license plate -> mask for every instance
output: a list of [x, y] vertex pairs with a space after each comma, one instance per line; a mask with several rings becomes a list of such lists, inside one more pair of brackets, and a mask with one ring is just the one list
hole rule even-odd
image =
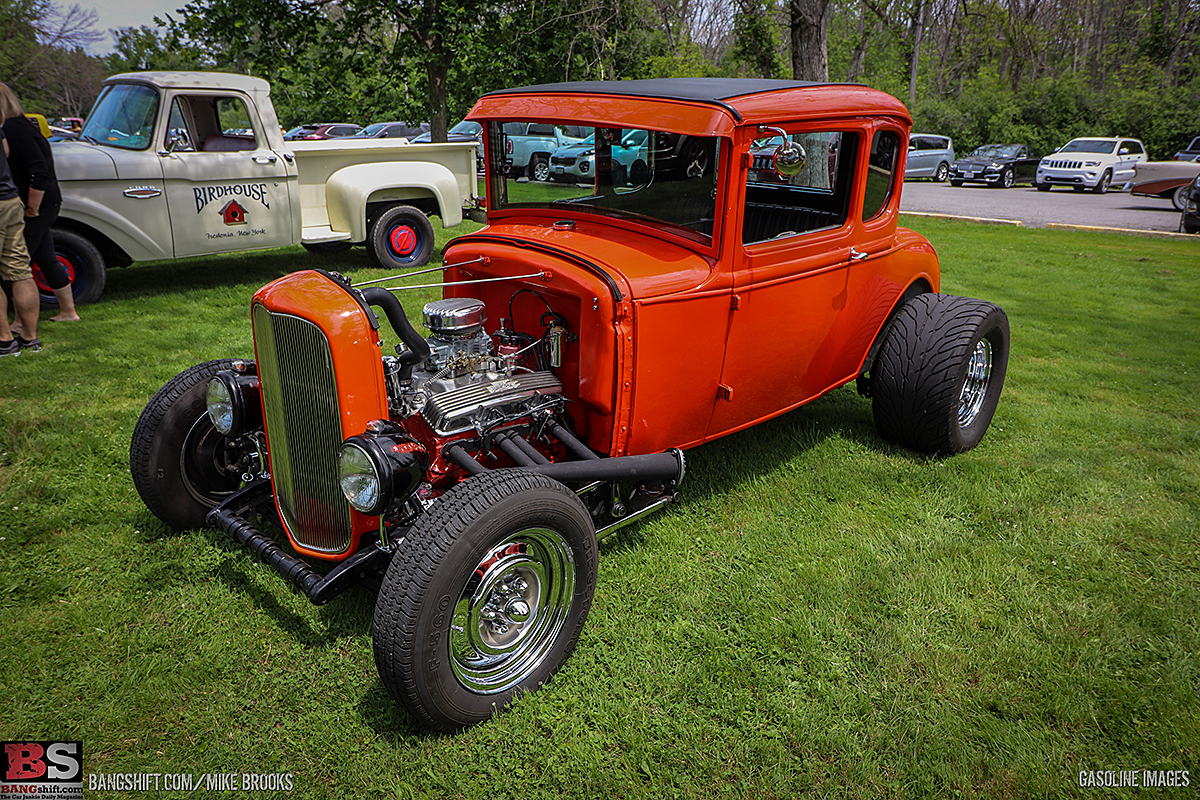
[[976, 173], [972, 171], [966, 171], [968, 172], [964, 172], [964, 177], [968, 178], [972, 178], [975, 177]]
[[565, 172], [564, 167], [560, 166], [555, 166], [553, 169], [556, 174], [562, 174]]

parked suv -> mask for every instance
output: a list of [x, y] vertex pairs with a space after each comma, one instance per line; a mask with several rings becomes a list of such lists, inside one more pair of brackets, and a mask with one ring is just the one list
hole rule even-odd
[[1147, 156], [1142, 142], [1135, 139], [1117, 138], [1085, 137], [1073, 139], [1054, 153], [1042, 158], [1037, 169], [1035, 184], [1039, 191], [1049, 191], [1053, 185], [1069, 186], [1079, 193], [1088, 190], [1104, 194], [1114, 183], [1119, 187], [1132, 180], [1135, 174], [1135, 164], [1147, 161]]
[[[253, 551], [317, 604], [358, 583], [378, 588], [371, 639], [382, 684], [415, 718], [438, 730], [454, 730], [477, 723], [548, 681], [576, 647], [597, 586], [598, 539], [676, 502], [685, 474], [685, 451], [790, 411], [848, 383], [870, 398], [880, 438], [928, 454], [952, 455], [979, 445], [997, 408], [1010, 349], [1005, 312], [989, 302], [941, 294], [938, 258], [927, 239], [897, 225], [910, 116], [899, 100], [869, 87], [742, 79], [679, 79], [573, 83], [498, 91], [480, 98], [468, 117], [485, 127], [487, 227], [451, 241], [444, 250], [443, 297], [421, 309], [426, 336], [410, 323], [397, 290], [314, 269], [291, 273], [258, 290], [250, 305], [254, 358], [208, 360], [171, 379], [147, 404], [132, 435], [130, 461], [134, 484], [147, 506], [172, 528], [219, 527]], [[511, 176], [504, 133], [512, 123], [590, 130], [596, 147], [592, 183], [546, 188]], [[614, 149], [634, 137], [647, 143], [645, 174], [614, 170]], [[764, 139], [780, 139], [766, 163]]]
[[905, 173], [904, 178], [930, 177], [939, 182], [946, 181], [951, 165], [956, 159], [951, 139], [944, 136], [928, 134], [913, 134], [909, 140]]

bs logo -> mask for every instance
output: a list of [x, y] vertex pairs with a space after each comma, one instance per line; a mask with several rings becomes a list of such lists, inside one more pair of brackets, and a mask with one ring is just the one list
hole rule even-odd
[[0, 773], [0, 783], [49, 783], [82, 782], [82, 742], [67, 742], [38, 741], [34, 742], [3, 742], [3, 764]]

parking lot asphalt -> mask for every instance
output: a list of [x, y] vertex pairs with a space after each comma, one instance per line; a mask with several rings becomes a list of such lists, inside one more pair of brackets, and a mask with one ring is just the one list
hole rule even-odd
[[1047, 192], [1039, 192], [1031, 186], [1018, 186], [1008, 189], [969, 184], [958, 187], [925, 180], [905, 181], [901, 201], [901, 211], [1019, 221], [1026, 227], [1043, 227], [1054, 224], [1160, 232], [1179, 232], [1180, 216], [1168, 199], [1134, 196], [1126, 191], [1111, 191], [1103, 195], [1057, 188]]

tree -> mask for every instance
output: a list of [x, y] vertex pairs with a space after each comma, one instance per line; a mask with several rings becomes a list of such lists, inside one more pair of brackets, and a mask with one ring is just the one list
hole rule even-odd
[[794, 80], [828, 82], [828, 49], [827, 30], [832, 9], [831, 0], [788, 0], [792, 71]]

